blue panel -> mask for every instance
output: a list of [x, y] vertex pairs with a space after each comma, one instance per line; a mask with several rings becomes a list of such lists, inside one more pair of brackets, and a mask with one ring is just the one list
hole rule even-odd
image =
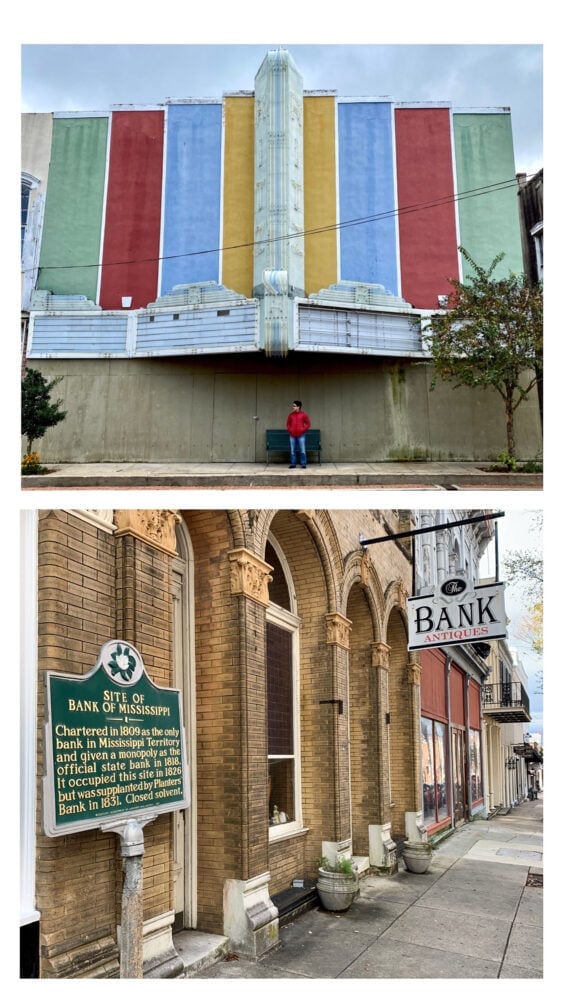
[[[391, 104], [378, 102], [342, 103], [338, 106], [340, 238], [340, 279], [381, 284], [391, 293], [398, 294], [396, 250], [396, 232], [392, 121]], [[375, 220], [346, 225], [354, 220]]]
[[174, 285], [219, 279], [220, 214], [221, 208], [221, 152], [222, 108], [220, 104], [191, 104], [187, 105], [172, 105], [168, 107], [166, 159], [163, 258], [160, 294], [168, 294]]

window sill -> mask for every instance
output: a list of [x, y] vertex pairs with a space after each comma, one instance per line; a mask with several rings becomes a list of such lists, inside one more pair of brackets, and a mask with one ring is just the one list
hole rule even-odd
[[305, 835], [309, 832], [308, 828], [302, 827], [295, 823], [288, 823], [269, 828], [269, 844], [276, 843], [282, 840], [294, 839]]

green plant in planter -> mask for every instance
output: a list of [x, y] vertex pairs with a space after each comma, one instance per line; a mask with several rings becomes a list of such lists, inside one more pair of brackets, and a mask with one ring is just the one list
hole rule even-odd
[[329, 859], [323, 856], [317, 860], [317, 865], [319, 869], [334, 873], [340, 873], [348, 875], [355, 875], [356, 871], [350, 858], [346, 857], [337, 858], [333, 861], [329, 861]]
[[351, 859], [346, 857], [336, 858], [333, 862], [323, 856], [318, 861], [317, 892], [322, 905], [327, 911], [344, 911], [349, 908], [358, 892], [358, 876]]

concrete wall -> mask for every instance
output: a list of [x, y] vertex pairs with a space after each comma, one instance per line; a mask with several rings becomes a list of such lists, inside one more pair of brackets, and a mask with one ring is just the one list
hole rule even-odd
[[[62, 399], [68, 417], [34, 444], [44, 462], [146, 461], [151, 462], [263, 462], [265, 458], [265, 430], [283, 427], [293, 399], [301, 398], [315, 428], [321, 429], [323, 462], [384, 461], [413, 459], [487, 461], [506, 450], [505, 418], [501, 396], [493, 391], [454, 389], [442, 382], [431, 392], [432, 367], [420, 362], [397, 362], [358, 356], [354, 358], [322, 356], [322, 372], [316, 354], [302, 354], [282, 359], [269, 359], [261, 355], [167, 359], [34, 361], [30, 364], [49, 378], [63, 376], [52, 397]], [[537, 400], [534, 396], [517, 410], [516, 437], [518, 458], [539, 459], [542, 449]], [[283, 462], [283, 454], [273, 458]]]

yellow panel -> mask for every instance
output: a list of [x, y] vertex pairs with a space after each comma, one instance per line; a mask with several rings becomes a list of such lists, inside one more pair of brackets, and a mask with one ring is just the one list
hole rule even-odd
[[224, 103], [225, 126], [224, 135], [223, 237], [222, 284], [248, 297], [252, 296], [253, 278], [254, 188], [254, 97], [226, 97]]
[[305, 290], [308, 295], [337, 282], [336, 185], [335, 116], [335, 99], [331, 97], [311, 97], [304, 97], [304, 189], [305, 231], [330, 228], [325, 232], [308, 235], [305, 240]]

